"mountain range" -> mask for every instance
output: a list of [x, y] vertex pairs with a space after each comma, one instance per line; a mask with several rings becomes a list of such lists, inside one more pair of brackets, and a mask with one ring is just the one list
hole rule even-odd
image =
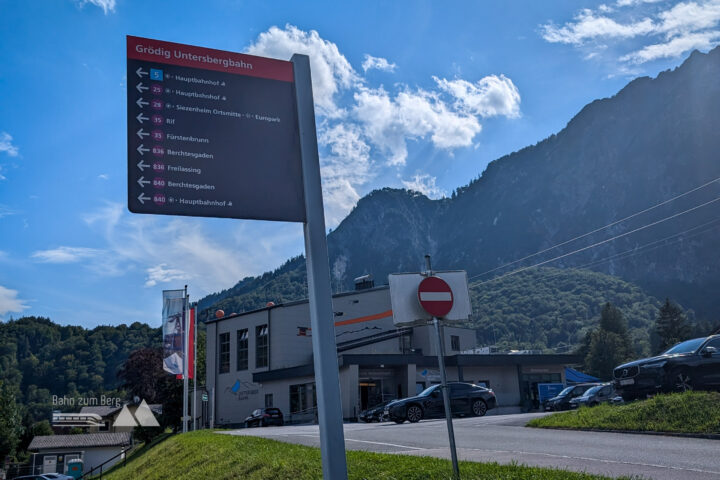
[[[385, 284], [388, 273], [423, 270], [425, 254], [431, 254], [434, 269], [463, 269], [468, 271], [474, 289], [492, 288], [498, 278], [512, 278], [515, 271], [538, 266], [584, 269], [610, 275], [639, 286], [649, 296], [663, 299], [668, 296], [703, 320], [720, 321], [720, 254], [720, 157], [720, 47], [705, 54], [695, 51], [677, 68], [660, 73], [656, 78], [638, 77], [613, 96], [587, 104], [561, 131], [531, 146], [493, 161], [477, 179], [453, 192], [450, 198], [433, 200], [417, 192], [386, 188], [368, 193], [328, 237], [332, 282], [334, 291], [350, 290], [357, 275], [372, 274], [378, 284]], [[264, 306], [267, 301], [282, 302], [306, 296], [304, 257], [291, 259], [275, 271], [242, 280], [232, 288], [202, 299], [199, 306], [209, 314], [219, 307], [229, 313]]]

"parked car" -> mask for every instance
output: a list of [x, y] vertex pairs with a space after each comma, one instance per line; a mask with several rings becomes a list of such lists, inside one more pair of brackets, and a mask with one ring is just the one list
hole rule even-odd
[[682, 391], [697, 389], [720, 389], [720, 335], [713, 335], [689, 340], [679, 343], [657, 356], [638, 360], [621, 365], [615, 368], [613, 374], [615, 387], [626, 401], [643, 398], [650, 394], [661, 392]]
[[569, 405], [571, 409], [576, 409], [582, 406], [587, 406], [591, 407], [608, 402], [617, 395], [613, 386], [611, 383], [606, 383], [592, 387], [585, 391], [582, 395], [571, 400]]
[[556, 396], [547, 400], [544, 404], [544, 411], [553, 411], [568, 410], [570, 407], [570, 401], [584, 394], [590, 388], [600, 385], [599, 383], [586, 383], [569, 386], [564, 389]]
[[270, 408], [263, 408], [254, 410], [251, 415], [245, 419], [244, 424], [246, 428], [262, 426], [263, 427], [271, 425], [284, 426], [284, 418], [280, 409], [272, 407]]
[[374, 422], [379, 422], [383, 420], [384, 416], [385, 407], [394, 400], [389, 400], [361, 412], [358, 417], [360, 421], [367, 422], [367, 423]]
[[[394, 401], [386, 406], [384, 414], [391, 420], [399, 424], [407, 420], [412, 423], [429, 418], [445, 418], [443, 395], [440, 385], [433, 385], [415, 396]], [[490, 389], [469, 383], [459, 382], [450, 382], [448, 384], [452, 415], [463, 415], [484, 416], [488, 410], [497, 407], [497, 401], [494, 392]]]

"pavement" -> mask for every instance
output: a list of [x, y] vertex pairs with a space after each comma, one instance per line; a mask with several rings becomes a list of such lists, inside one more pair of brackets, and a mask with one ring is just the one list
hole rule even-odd
[[[523, 427], [530, 419], [546, 413], [533, 413], [464, 418], [455, 418], [453, 422], [459, 459], [464, 460], [508, 464], [512, 462], [534, 466], [549, 467], [605, 475], [613, 477], [636, 475], [647, 479], [666, 480], [720, 479], [720, 441], [716, 440], [649, 435], [540, 429]], [[416, 424], [377, 423], [373, 424], [349, 423], [344, 425], [346, 449], [398, 454], [450, 458], [446, 422], [442, 419], [422, 421]], [[245, 429], [222, 432], [233, 435], [252, 435], [286, 442], [319, 447], [319, 431], [317, 425], [292, 426]]]

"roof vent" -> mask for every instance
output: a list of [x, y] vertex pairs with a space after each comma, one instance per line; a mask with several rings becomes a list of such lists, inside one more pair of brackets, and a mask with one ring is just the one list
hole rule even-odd
[[369, 289], [374, 287], [374, 282], [372, 274], [367, 274], [354, 279], [355, 289], [357, 291], [362, 290]]

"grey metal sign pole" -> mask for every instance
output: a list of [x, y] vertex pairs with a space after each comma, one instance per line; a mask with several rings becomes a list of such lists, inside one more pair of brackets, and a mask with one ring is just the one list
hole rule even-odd
[[[445, 351], [442, 331], [437, 317], [433, 316], [433, 322], [435, 329], [437, 341], [437, 350], [438, 364], [441, 376], [441, 386], [449, 439], [451, 457], [453, 469], [453, 479], [459, 480], [460, 476], [454, 433], [452, 418], [449, 389], [447, 383], [445, 363], [444, 359]], [[430, 256], [426, 254], [425, 258], [428, 277], [432, 275]]]
[[437, 317], [433, 317], [433, 321], [438, 342], [438, 360], [441, 376], [443, 399], [449, 439], [454, 478], [459, 480], [460, 476], [455, 441], [451, 410], [450, 397], [446, 376], [444, 357], [445, 354], [443, 338], [440, 325]]
[[304, 226], [309, 302], [311, 320], [315, 378], [317, 391], [318, 409], [323, 478], [330, 480], [347, 480], [347, 472], [336, 343], [334, 328], [328, 253], [326, 235], [312, 90], [309, 56], [296, 54], [292, 58], [297, 106], [302, 163], [306, 218]]

